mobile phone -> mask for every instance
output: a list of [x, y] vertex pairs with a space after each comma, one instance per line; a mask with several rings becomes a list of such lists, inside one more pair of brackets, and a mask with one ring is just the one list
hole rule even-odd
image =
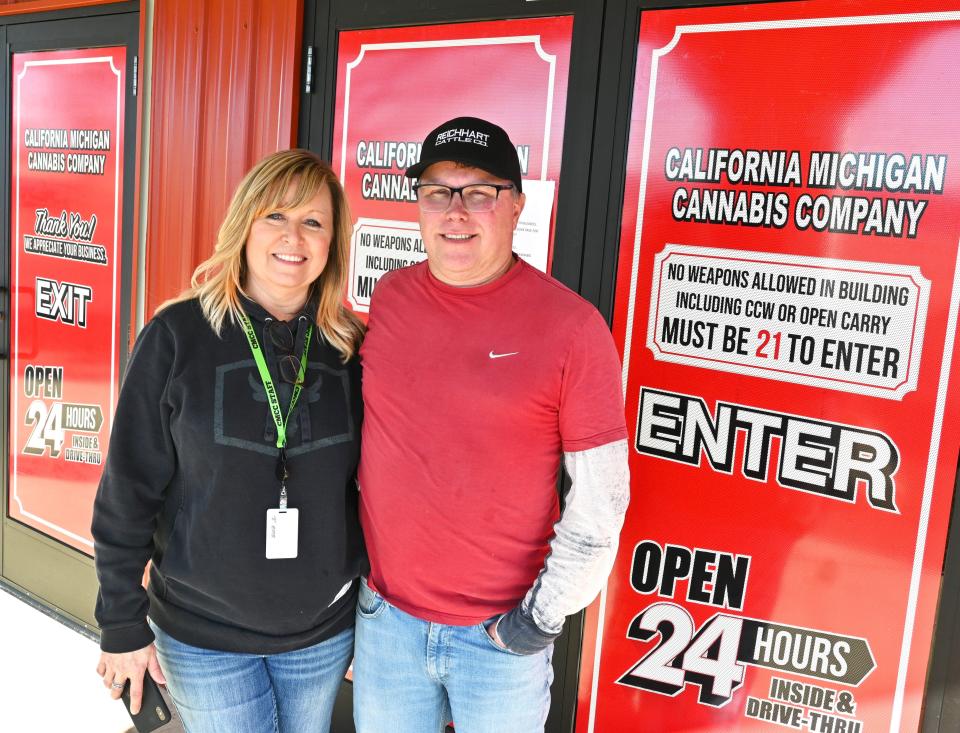
[[150, 733], [170, 722], [171, 718], [170, 711], [162, 695], [159, 687], [147, 671], [144, 671], [143, 689], [140, 712], [135, 715], [130, 712], [130, 680], [126, 682], [121, 697], [138, 733]]

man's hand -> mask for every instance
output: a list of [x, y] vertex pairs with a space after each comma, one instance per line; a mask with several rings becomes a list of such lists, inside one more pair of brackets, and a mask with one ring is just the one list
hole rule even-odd
[[157, 659], [155, 647], [153, 643], [137, 651], [115, 654], [102, 651], [96, 671], [102, 677], [104, 686], [109, 689], [112, 699], [119, 699], [128, 679], [130, 684], [130, 712], [135, 715], [140, 711], [142, 696], [144, 674], [147, 670], [155, 682], [165, 686], [166, 681]]
[[506, 647], [500, 638], [497, 629], [499, 622], [503, 615], [501, 615], [492, 623], [486, 627], [487, 632], [495, 644], [501, 648], [506, 650]]

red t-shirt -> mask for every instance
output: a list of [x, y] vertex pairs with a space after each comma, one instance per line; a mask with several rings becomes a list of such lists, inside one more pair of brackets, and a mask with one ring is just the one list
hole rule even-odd
[[619, 359], [608, 327], [594, 307], [554, 279], [520, 261], [503, 276], [486, 285], [463, 289], [446, 285], [431, 276], [426, 262], [387, 274], [378, 283], [369, 314], [368, 332], [361, 350], [365, 407], [359, 475], [361, 519], [371, 563], [370, 584], [393, 605], [424, 620], [457, 625], [473, 624], [514, 607], [522, 599], [542, 568], [559, 510], [556, 482], [563, 452], [580, 451], [626, 438]]

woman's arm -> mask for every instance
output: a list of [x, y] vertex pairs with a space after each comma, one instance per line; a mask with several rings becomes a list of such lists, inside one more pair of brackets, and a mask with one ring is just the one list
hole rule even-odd
[[92, 531], [95, 543], [96, 567], [100, 585], [95, 614], [101, 629], [101, 647], [104, 652], [119, 653], [141, 650], [154, 640], [146, 621], [148, 599], [142, 584], [144, 569], [154, 550], [153, 537], [166, 489], [175, 471], [176, 457], [169, 426], [170, 414], [166, 394], [175, 354], [175, 339], [163, 320], [154, 318], [142, 331], [130, 359], [116, 410], [107, 457], [94, 505]]

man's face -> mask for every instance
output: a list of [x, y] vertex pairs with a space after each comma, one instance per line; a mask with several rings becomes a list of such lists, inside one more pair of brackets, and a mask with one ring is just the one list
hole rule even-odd
[[[513, 234], [526, 198], [514, 190], [505, 190], [500, 192], [493, 210], [486, 212], [470, 212], [464, 207], [461, 195], [455, 194], [446, 210], [441, 212], [425, 212], [420, 210], [419, 223], [432, 274], [444, 283], [461, 287], [476, 286], [494, 279], [508, 270], [512, 262], [512, 244]], [[450, 161], [442, 161], [429, 166], [419, 178], [421, 184], [440, 184], [455, 188], [478, 183], [507, 184], [511, 183], [478, 168], [462, 166]]]

